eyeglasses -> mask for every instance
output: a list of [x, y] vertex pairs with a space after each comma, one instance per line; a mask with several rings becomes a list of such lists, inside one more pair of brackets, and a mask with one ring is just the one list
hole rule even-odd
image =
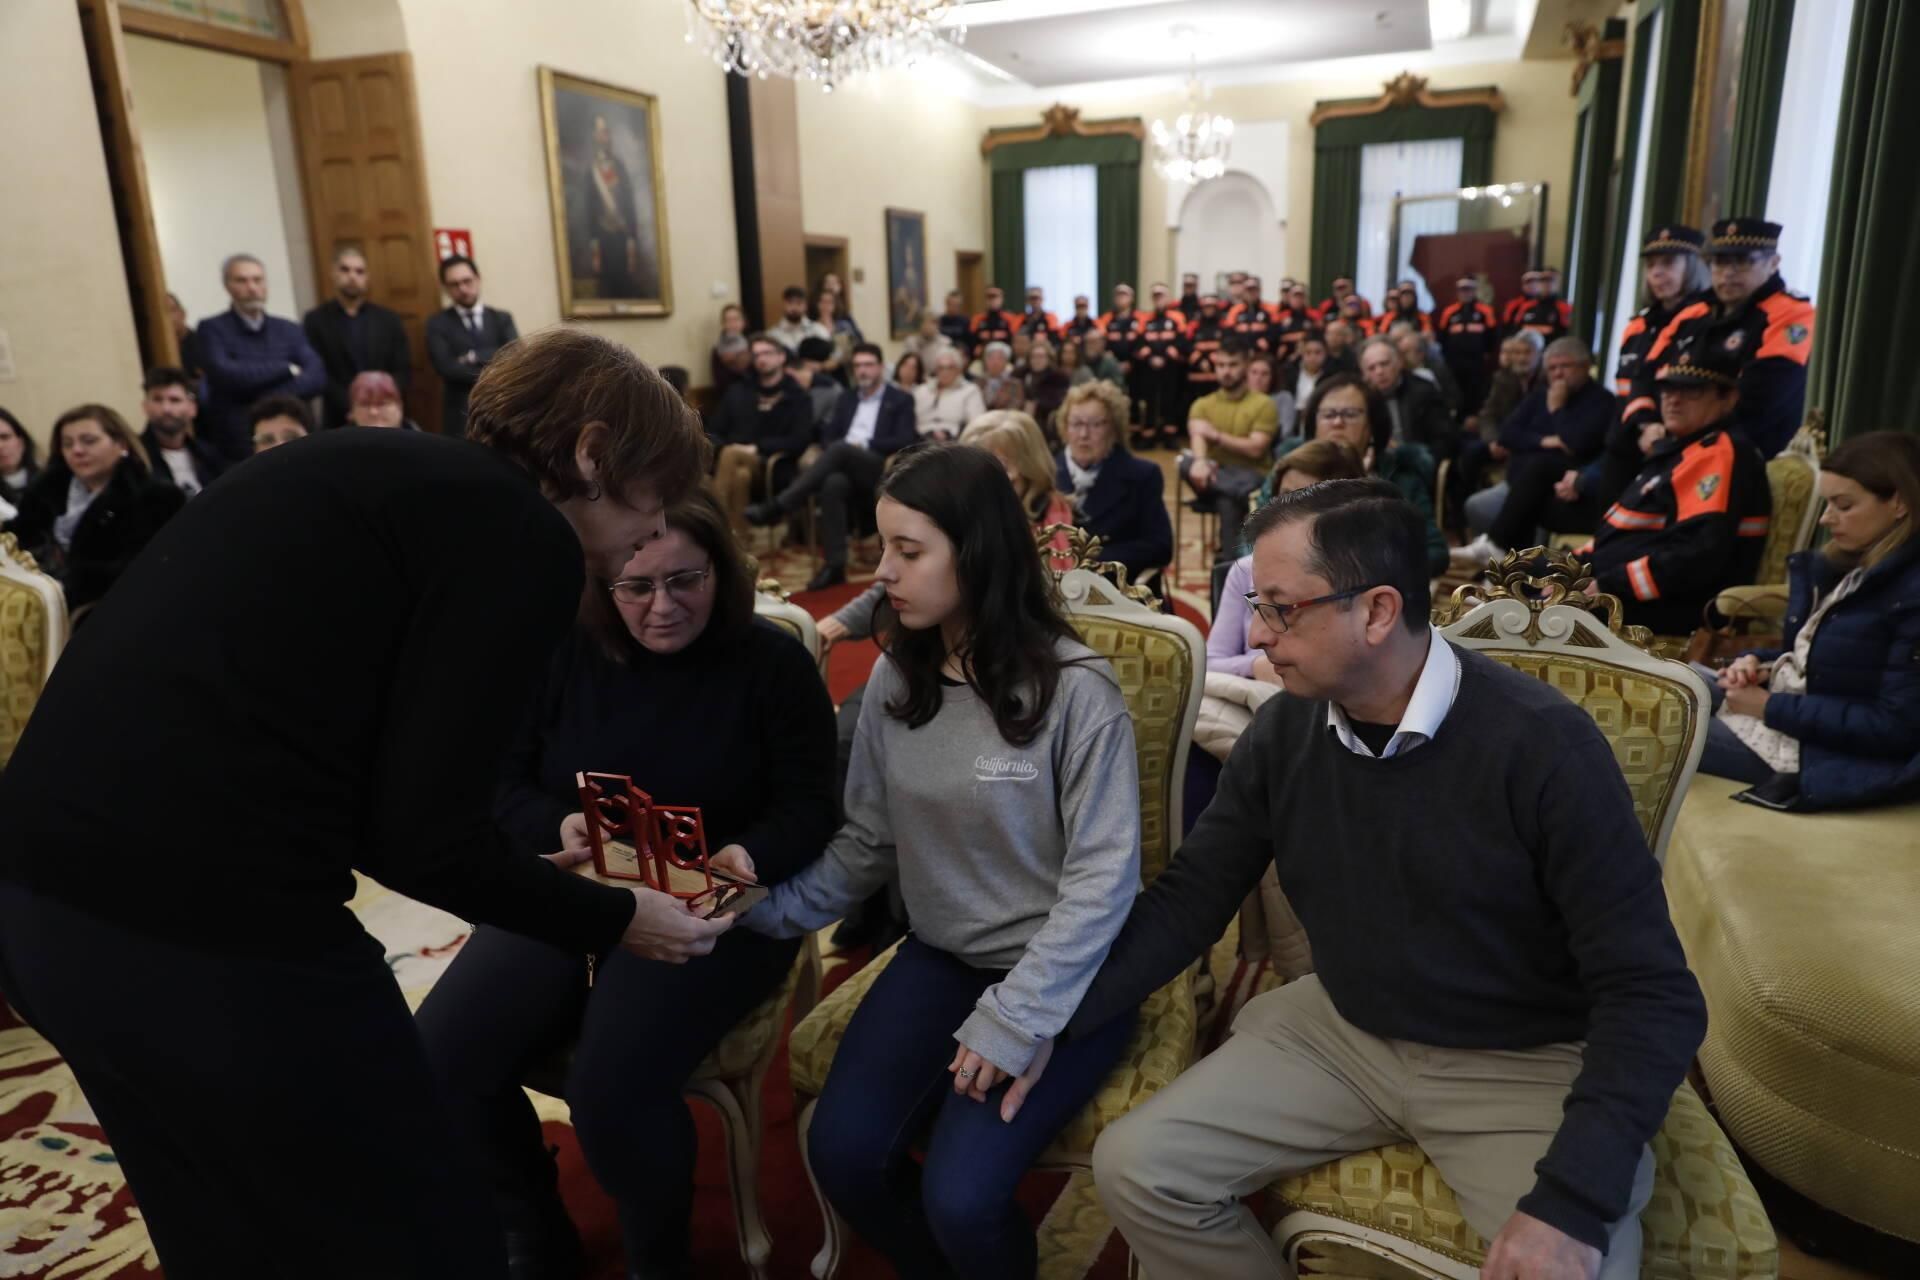
[[1354, 407], [1344, 408], [1332, 406], [1323, 406], [1317, 412], [1316, 418], [1319, 422], [1334, 423], [1357, 423], [1368, 419], [1368, 410], [1363, 407]]
[[658, 584], [652, 579], [643, 577], [617, 580], [609, 588], [615, 599], [621, 603], [634, 604], [650, 603], [657, 586], [664, 589], [676, 599], [684, 601], [696, 597], [704, 591], [711, 574], [710, 569], [684, 571], [669, 575]]
[[1373, 584], [1289, 604], [1276, 604], [1258, 600], [1256, 592], [1247, 592], [1244, 597], [1249, 607], [1279, 634], [1286, 634], [1290, 627], [1290, 619], [1302, 610], [1315, 606], [1347, 600], [1374, 589], [1381, 584]]
[[1103, 417], [1098, 419], [1068, 419], [1064, 426], [1068, 433], [1095, 434], [1107, 428], [1110, 423]]

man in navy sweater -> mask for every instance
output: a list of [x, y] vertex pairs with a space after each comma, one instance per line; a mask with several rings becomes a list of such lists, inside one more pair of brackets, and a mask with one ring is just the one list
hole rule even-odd
[[1275, 501], [1247, 522], [1255, 588], [1250, 638], [1286, 684], [1237, 742], [1210, 804], [1168, 868], [1142, 896], [1064, 1034], [1078, 1036], [1130, 1011], [1213, 943], [1270, 864], [1311, 939], [1316, 972], [1250, 1001], [1225, 1045], [1103, 1134], [1093, 1154], [1096, 1187], [1147, 1273], [1210, 1280], [1287, 1274], [1281, 1254], [1239, 1197], [1343, 1155], [1402, 1141], [1418, 1142], [1456, 1193], [1465, 1220], [1491, 1243], [1484, 1274], [1506, 1280], [1628, 1280], [1639, 1275], [1639, 1213], [1651, 1194], [1653, 1162], [1648, 1148], [1705, 1032], [1705, 1006], [1670, 922], [1660, 876], [1610, 746], [1589, 715], [1546, 683], [1446, 641], [1430, 624], [1424, 521], [1387, 481], [1329, 481]]
[[305, 399], [320, 394], [327, 384], [325, 367], [298, 323], [266, 314], [267, 282], [263, 263], [249, 254], [234, 254], [223, 265], [223, 282], [233, 303], [229, 311], [202, 321], [195, 332], [210, 394], [201, 412], [202, 434], [231, 461], [243, 460], [252, 453], [246, 413], [253, 403], [273, 394]]

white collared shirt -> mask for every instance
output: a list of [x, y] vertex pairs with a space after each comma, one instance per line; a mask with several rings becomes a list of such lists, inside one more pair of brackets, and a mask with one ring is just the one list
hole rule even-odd
[[455, 309], [460, 314], [462, 323], [470, 332], [479, 328], [483, 323], [485, 307], [483, 303], [477, 303], [470, 309], [461, 308], [456, 305]]
[[859, 396], [847, 436], [848, 443], [863, 448], [870, 448], [876, 430], [879, 413], [886, 389], [885, 384], [881, 382], [871, 394]]
[[[1391, 757], [1422, 745], [1435, 737], [1457, 696], [1461, 675], [1461, 665], [1457, 654], [1437, 629], [1429, 624], [1430, 647], [1421, 673], [1397, 730], [1386, 745], [1381, 757]], [[1354, 732], [1344, 710], [1337, 703], [1329, 702], [1327, 727], [1338, 736], [1343, 746], [1358, 755], [1374, 758], [1374, 753]]]

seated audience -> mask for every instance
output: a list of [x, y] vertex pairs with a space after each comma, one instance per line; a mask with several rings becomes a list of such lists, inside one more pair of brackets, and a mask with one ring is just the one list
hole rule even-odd
[[1740, 358], [1728, 352], [1707, 349], [1661, 366], [1658, 377], [1664, 434], [1652, 445], [1644, 466], [1602, 518], [1593, 547], [1591, 568], [1597, 588], [1622, 599], [1625, 621], [1664, 636], [1687, 636], [1702, 624], [1704, 607], [1725, 587], [1753, 581], [1770, 527], [1771, 495], [1763, 458], [1737, 426]]
[[917, 430], [922, 437], [937, 441], [956, 440], [966, 424], [988, 410], [979, 386], [964, 376], [962, 356], [956, 349], [941, 352], [934, 362], [932, 380], [922, 383], [915, 393]]
[[[804, 936], [840, 918], [898, 871], [913, 931], [852, 1014], [806, 1137], [810, 1167], [828, 1202], [900, 1275], [1030, 1278], [1037, 1274], [1036, 1238], [1013, 1193], [1026, 1168], [1098, 1089], [1132, 1034], [1132, 1019], [1119, 1016], [1036, 1057], [1062, 1030], [1138, 890], [1140, 833], [1134, 737], [1127, 706], [1106, 662], [1081, 643], [1054, 603], [1023, 512], [997, 461], [980, 450], [939, 445], [907, 454], [884, 480], [876, 517], [887, 546], [879, 571], [895, 621], [860, 714], [845, 799], [847, 821], [822, 855], [740, 919], [747, 929], [780, 937]], [[1043, 1067], [1046, 1084], [1009, 1106], [997, 1086]], [[1013, 787], [982, 786], [993, 779], [1022, 779]]]
[[[1075, 513], [1071, 501], [1057, 490], [1055, 464], [1043, 432], [1030, 415], [1013, 411], [991, 411], [968, 424], [960, 438], [962, 445], [984, 449], [999, 460], [1037, 535], [1050, 527], [1075, 525]], [[1072, 568], [1071, 545], [1065, 528], [1049, 539], [1049, 568], [1063, 570]]]
[[[1449, 563], [1448, 544], [1436, 521], [1432, 501], [1436, 467], [1432, 454], [1418, 443], [1394, 442], [1388, 405], [1372, 385], [1351, 374], [1335, 374], [1320, 381], [1302, 416], [1302, 428], [1312, 433], [1309, 438], [1341, 441], [1361, 456], [1367, 473], [1390, 481], [1427, 521], [1426, 541], [1429, 569], [1436, 576], [1445, 572]], [[1271, 501], [1275, 492], [1271, 475], [1260, 491], [1259, 502], [1262, 507]]]
[[1792, 807], [1810, 809], [1862, 805], [1909, 797], [1920, 783], [1920, 613], [1920, 540], [1913, 525], [1920, 508], [1920, 437], [1884, 430], [1851, 437], [1824, 463], [1819, 479], [1829, 540], [1823, 550], [1797, 552], [1789, 561], [1789, 599], [1782, 648], [1747, 652], [1718, 674], [1704, 668], [1718, 713], [1710, 725], [1700, 771], [1751, 783], [1765, 782], [1774, 774], [1793, 775]]
[[826, 371], [826, 363], [832, 356], [832, 343], [824, 338], [810, 337], [800, 342], [797, 359], [789, 362], [789, 374], [807, 394], [811, 405], [811, 425], [816, 431], [831, 416], [844, 390], [843, 386]]
[[1487, 393], [1478, 411], [1465, 420], [1465, 432], [1469, 438], [1477, 437], [1489, 445], [1497, 439], [1499, 428], [1526, 396], [1541, 384], [1544, 343], [1539, 334], [1529, 330], [1523, 330], [1506, 337], [1500, 344], [1498, 365], [1492, 375]]
[[855, 517], [870, 510], [887, 460], [918, 440], [913, 396], [885, 382], [882, 351], [875, 345], [860, 344], [853, 354], [854, 390], [841, 398], [820, 436], [824, 451], [796, 480], [769, 499], [746, 508], [745, 519], [754, 526], [773, 525], [799, 511], [810, 498], [817, 502], [824, 563], [806, 589], [820, 590], [846, 581], [849, 528]]
[[1128, 448], [1129, 407], [1126, 395], [1106, 381], [1093, 381], [1071, 389], [1062, 407], [1062, 434], [1066, 442], [1058, 458], [1055, 481], [1062, 492], [1069, 494], [1079, 517], [1079, 525], [1102, 540], [1101, 560], [1123, 564], [1132, 584], [1154, 580], [1173, 558], [1172, 527], [1163, 498], [1164, 474], [1154, 462], [1132, 456]]
[[1024, 397], [1024, 387], [1020, 373], [1013, 367], [1014, 349], [1008, 343], [995, 341], [985, 345], [982, 357], [983, 374], [978, 385], [987, 410], [1020, 408]]
[[[1580, 338], [1562, 337], [1548, 347], [1545, 359], [1546, 385], [1530, 393], [1503, 425], [1489, 455], [1508, 464], [1505, 481], [1465, 498], [1466, 525], [1478, 535], [1472, 543], [1453, 552], [1454, 562], [1483, 567], [1508, 550], [1534, 545], [1535, 530], [1544, 527], [1552, 532], [1591, 532], [1599, 511], [1559, 500], [1555, 489], [1568, 472], [1576, 472], [1599, 459], [1618, 411], [1613, 395], [1591, 376], [1592, 355]], [[1456, 467], [1463, 472], [1475, 442], [1469, 441]], [[1478, 477], [1463, 477], [1463, 490], [1470, 492]]]
[[1052, 417], [1059, 408], [1071, 384], [1071, 373], [1055, 363], [1053, 346], [1043, 341], [1034, 344], [1028, 358], [1027, 370], [1023, 379], [1024, 411], [1046, 427], [1050, 427]]
[[317, 422], [304, 402], [289, 396], [275, 396], [263, 399], [250, 408], [248, 414], [248, 429], [255, 455], [310, 435], [317, 429]]
[[801, 355], [800, 349], [801, 343], [812, 337], [830, 341], [832, 335], [826, 327], [808, 316], [808, 303], [806, 291], [798, 285], [785, 287], [782, 296], [782, 319], [764, 332], [787, 349], [789, 355], [797, 360]]
[[[663, 804], [699, 806], [711, 850], [745, 850], [763, 881], [776, 885], [814, 860], [833, 831], [832, 708], [804, 647], [753, 615], [754, 566], [735, 547], [725, 516], [703, 492], [666, 514], [666, 533], [634, 553], [617, 582], [598, 589], [582, 624], [557, 654], [501, 778], [494, 812], [523, 857], [582, 858], [590, 846], [574, 777], [581, 769], [625, 775]], [[587, 1166], [616, 1205], [628, 1274], [689, 1277], [696, 1138], [682, 1087], [723, 1036], [779, 987], [795, 958], [797, 945], [736, 929], [719, 938], [711, 953], [677, 965], [613, 949], [592, 968], [580, 953], [483, 925], [470, 937], [420, 1008], [415, 1022], [455, 1116], [468, 1129], [491, 1182], [514, 1276], [578, 1275], [582, 1268], [581, 1244], [556, 1191], [556, 1169], [521, 1081], [529, 1064], [575, 1044], [564, 1090]]]
[[405, 416], [405, 408], [400, 389], [390, 374], [370, 370], [355, 376], [348, 390], [348, 425], [365, 427], [419, 431], [418, 425]]
[[16, 512], [20, 501], [39, 472], [36, 443], [15, 416], [0, 406], [0, 522], [11, 518]]
[[222, 264], [222, 280], [232, 304], [227, 312], [203, 320], [195, 330], [200, 360], [204, 363], [208, 391], [198, 423], [205, 439], [232, 461], [249, 455], [243, 428], [249, 406], [265, 396], [288, 395], [304, 399], [320, 395], [326, 386], [326, 369], [298, 323], [267, 314], [268, 284], [263, 264], [250, 254], [234, 254]]
[[1163, 874], [1140, 896], [1061, 1044], [1120, 1020], [1215, 943], [1269, 866], [1311, 939], [1315, 972], [1251, 1000], [1224, 1045], [1104, 1131], [1092, 1157], [1100, 1198], [1147, 1274], [1209, 1280], [1288, 1274], [1280, 1249], [1241, 1199], [1287, 1175], [1390, 1143], [1419, 1143], [1455, 1192], [1466, 1223], [1489, 1243], [1484, 1275], [1630, 1279], [1640, 1275], [1640, 1212], [1651, 1196], [1655, 1163], [1649, 1147], [1704, 1035], [1707, 1011], [1669, 918], [1660, 876], [1611, 745], [1587, 712], [1532, 675], [1449, 643], [1431, 624], [1422, 517], [1385, 482], [1341, 480], [1310, 487], [1266, 507], [1247, 528], [1253, 545], [1252, 644], [1264, 650], [1286, 684], [1237, 742], [1212, 802]]
[[1378, 336], [1366, 340], [1360, 351], [1361, 375], [1387, 405], [1394, 441], [1422, 445], [1438, 462], [1452, 457], [1457, 449], [1457, 430], [1441, 394], [1433, 383], [1408, 374], [1396, 342], [1390, 337]]
[[827, 332], [832, 351], [821, 363], [825, 372], [844, 384], [848, 377], [852, 348], [861, 340], [856, 326], [850, 317], [841, 313], [843, 299], [838, 291], [823, 286], [817, 293], [814, 305], [814, 317]]
[[1082, 360], [1080, 369], [1074, 373], [1070, 383], [1075, 386], [1094, 379], [1105, 380], [1125, 394], [1126, 376], [1120, 363], [1108, 348], [1107, 334], [1103, 328], [1095, 327], [1086, 331], [1082, 341]]
[[926, 362], [918, 355], [910, 351], [900, 358], [894, 368], [891, 379], [894, 385], [910, 393], [914, 393], [926, 379]]
[[940, 316], [930, 311], [922, 313], [917, 331], [906, 338], [903, 344], [903, 359], [908, 355], [915, 357], [923, 371], [931, 365], [941, 351], [947, 349], [957, 349], [952, 339], [940, 329]]
[[737, 304], [728, 303], [721, 311], [721, 331], [710, 352], [710, 375], [716, 396], [723, 395], [735, 382], [750, 379], [752, 375], [751, 349], [747, 333], [747, 318], [743, 308]]
[[1267, 396], [1273, 403], [1276, 413], [1276, 439], [1284, 438], [1292, 434], [1297, 424], [1297, 403], [1290, 392], [1281, 387], [1280, 362], [1277, 356], [1263, 352], [1255, 352], [1247, 363], [1247, 385], [1254, 394]]
[[1235, 560], [1240, 544], [1240, 527], [1246, 515], [1249, 496], [1260, 488], [1278, 427], [1276, 406], [1269, 395], [1257, 393], [1247, 384], [1247, 366], [1251, 353], [1245, 341], [1235, 336], [1221, 346], [1214, 360], [1219, 389], [1195, 402], [1188, 411], [1188, 450], [1179, 457], [1177, 472], [1195, 494], [1194, 509], [1212, 512], [1220, 520], [1215, 562]]
[[149, 370], [143, 381], [143, 408], [148, 422], [140, 438], [155, 482], [177, 486], [185, 497], [191, 498], [207, 486], [227, 465], [223, 455], [196, 437], [195, 427], [198, 409], [197, 388], [182, 368], [163, 366]]
[[[1310, 330], [1301, 334], [1294, 346], [1294, 355], [1280, 367], [1274, 391], [1289, 393], [1295, 406], [1304, 405], [1311, 397], [1317, 380], [1323, 375], [1342, 371], [1330, 366], [1331, 356], [1328, 334], [1315, 330]], [[1288, 428], [1282, 434], [1292, 434]]]
[[[972, 349], [970, 328], [971, 318], [965, 310], [964, 294], [957, 290], [950, 290], [945, 297], [944, 310], [938, 317], [939, 330], [961, 354], [963, 367], [970, 362]], [[924, 361], [924, 367], [931, 370], [932, 362], [930, 358]]]
[[176, 485], [155, 483], [144, 450], [120, 415], [104, 405], [88, 403], [62, 414], [53, 426], [50, 462], [24, 493], [16, 515], [4, 526], [50, 575], [63, 582], [68, 607], [76, 611], [99, 600], [167, 520], [184, 506], [185, 496]]
[[714, 453], [713, 492], [735, 527], [744, 528], [744, 512], [755, 491], [766, 492], [768, 463], [777, 460], [770, 482], [775, 492], [790, 482], [797, 469], [798, 460], [813, 438], [813, 404], [803, 386], [787, 372], [787, 348], [767, 333], [752, 338], [754, 380], [730, 386], [706, 427]]
[[1447, 364], [1430, 359], [1433, 349], [1431, 338], [1401, 321], [1396, 321], [1390, 334], [1409, 374], [1427, 381], [1440, 392], [1450, 414], [1457, 414], [1460, 407], [1460, 389]]
[[[1207, 672], [1222, 673], [1278, 685], [1280, 679], [1264, 654], [1249, 645], [1248, 636], [1252, 613], [1245, 598], [1252, 589], [1252, 556], [1243, 554], [1228, 571], [1207, 638]], [[1347, 445], [1331, 438], [1306, 442], [1283, 456], [1273, 469], [1273, 494], [1278, 497], [1326, 480], [1365, 478], [1363, 458]]]

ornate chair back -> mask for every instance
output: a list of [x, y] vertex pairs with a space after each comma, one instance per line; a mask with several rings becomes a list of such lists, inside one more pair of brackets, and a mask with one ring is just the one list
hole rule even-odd
[[1803, 428], [1782, 452], [1766, 463], [1772, 506], [1772, 518], [1755, 582], [1761, 585], [1786, 584], [1788, 556], [1810, 546], [1819, 515], [1818, 481], [1821, 468], [1819, 436], [1815, 430]]
[[40, 571], [32, 555], [20, 549], [13, 535], [0, 533], [0, 769], [9, 761], [53, 666], [67, 639], [69, 620], [63, 590], [57, 581]]
[[1606, 735], [1629, 787], [1650, 848], [1661, 862], [1680, 806], [1703, 752], [1711, 703], [1705, 683], [1685, 664], [1654, 656], [1645, 628], [1619, 626], [1621, 604], [1612, 596], [1588, 597], [1584, 592], [1591, 579], [1583, 565], [1566, 552], [1535, 549], [1510, 554], [1488, 572], [1492, 587], [1474, 583], [1456, 590], [1452, 601], [1435, 612], [1446, 638], [1548, 682], [1588, 712]]
[[777, 583], [768, 579], [758, 584], [754, 601], [756, 616], [791, 634], [803, 644], [817, 667], [821, 667], [822, 657], [817, 627], [813, 618], [803, 609], [789, 602]]

